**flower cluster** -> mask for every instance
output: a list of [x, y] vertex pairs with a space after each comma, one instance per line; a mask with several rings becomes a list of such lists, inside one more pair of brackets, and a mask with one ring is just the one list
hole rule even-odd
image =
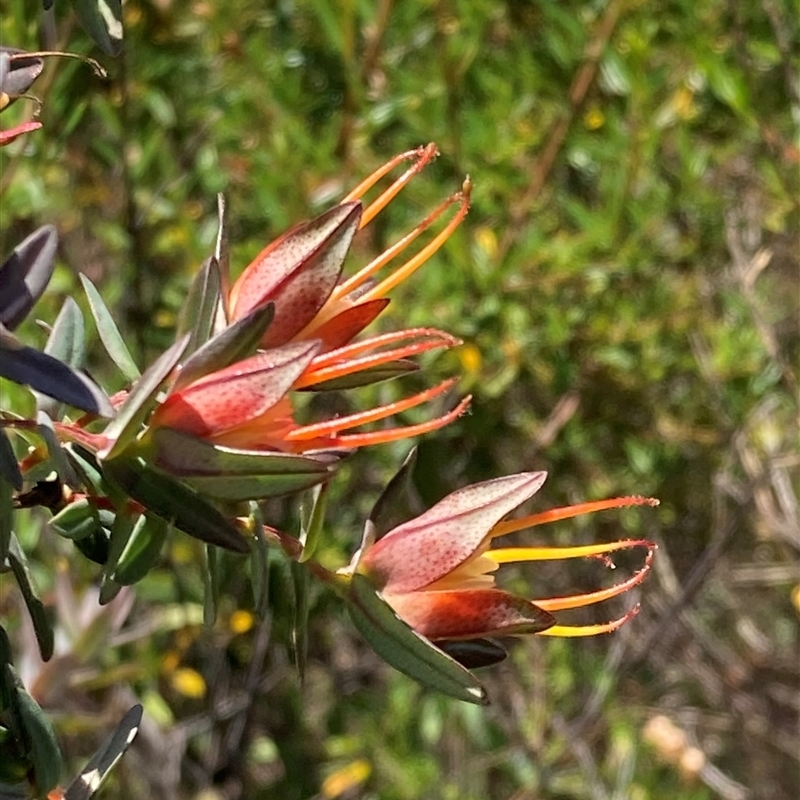
[[[431, 433], [454, 421], [468, 409], [470, 396], [443, 404], [457, 383], [455, 377], [390, 403], [331, 418], [305, 419], [296, 401], [300, 392], [349, 392], [365, 385], [399, 378], [419, 369], [418, 356], [459, 346], [461, 340], [432, 326], [363, 334], [390, 303], [390, 293], [434, 255], [464, 219], [470, 206], [470, 180], [371, 262], [349, 274], [344, 265], [356, 237], [438, 153], [433, 143], [395, 156], [331, 209], [293, 228], [263, 249], [233, 282], [229, 273], [225, 206], [220, 198], [218, 247], [198, 273], [187, 296], [174, 344], [141, 373], [95, 286], [81, 277], [100, 339], [127, 380], [126, 388], [110, 397], [82, 371], [83, 319], [77, 304], [68, 298], [52, 327], [43, 353], [23, 344], [13, 332], [44, 292], [56, 262], [57, 232], [46, 225], [21, 242], [0, 269], [0, 373], [36, 392], [36, 416], [28, 419], [0, 409], [0, 471], [15, 494], [16, 507], [44, 506], [52, 512], [51, 527], [102, 567], [101, 603], [142, 578], [157, 563], [167, 532], [173, 527], [208, 544], [254, 557], [271, 542], [338, 592], [362, 636], [385, 660], [427, 686], [471, 702], [485, 702], [485, 693], [470, 669], [499, 661], [506, 653], [496, 638], [534, 634], [575, 638], [614, 631], [636, 614], [637, 606], [603, 624], [567, 624], [560, 613], [608, 601], [640, 585], [650, 569], [656, 546], [642, 539], [563, 547], [536, 546], [494, 547], [499, 537], [544, 523], [607, 509], [658, 503], [650, 498], [630, 497], [580, 504], [514, 519], [504, 519], [542, 487], [545, 472], [521, 472], [459, 489], [416, 518], [385, 524], [387, 506], [408, 507], [397, 488], [410, 475], [413, 457], [402, 467], [367, 521], [361, 546], [348, 567], [332, 572], [315, 561], [314, 551], [324, 525], [324, 489], [352, 450]], [[641, 551], [642, 563], [632, 575], [605, 588], [531, 600], [500, 588], [494, 581], [501, 564], [595, 557], [611, 564], [611, 555], [623, 550]], [[312, 511], [298, 532], [281, 532], [263, 523], [261, 500], [300, 493], [312, 498]], [[2, 107], [34, 81], [42, 66], [38, 56], [0, 51]], [[423, 422], [403, 423], [401, 415], [418, 406], [436, 407]], [[1, 145], [38, 126], [33, 121], [0, 133]], [[12, 537], [4, 541], [0, 559], [13, 564], [18, 545]], [[404, 171], [369, 203], [364, 197], [403, 166]], [[19, 459], [13, 436], [30, 445]], [[18, 570], [25, 597], [33, 596], [22, 571]], [[43, 633], [43, 657], [53, 649]]]

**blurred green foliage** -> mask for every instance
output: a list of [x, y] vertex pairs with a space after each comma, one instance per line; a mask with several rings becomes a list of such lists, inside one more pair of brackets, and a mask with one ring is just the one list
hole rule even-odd
[[[550, 471], [536, 508], [621, 493], [656, 494], [663, 502], [657, 513], [631, 511], [563, 524], [539, 534], [559, 543], [607, 540], [644, 530], [661, 544], [639, 617], [612, 638], [520, 643], [508, 662], [483, 675], [494, 705], [480, 710], [428, 694], [384, 666], [359, 640], [331, 596], [313, 587], [306, 676], [298, 681], [289, 645], [292, 580], [287, 564], [270, 554], [270, 615], [256, 619], [248, 577], [223, 553], [219, 619], [212, 630], [202, 627], [203, 547], [176, 535], [147, 579], [100, 609], [89, 563], [77, 561], [37, 515], [29, 514], [18, 530], [34, 580], [57, 617], [57, 660], [37, 665], [34, 640], [22, 624], [11, 632], [73, 764], [84, 760], [137, 696], [144, 703], [146, 723], [106, 795], [123, 798], [352, 797], [397, 799], [570, 798], [795, 798], [798, 794], [798, 443], [797, 428], [800, 51], [800, 9], [790, 0], [690, 3], [464, 0], [394, 3], [129, 0], [125, 5], [125, 46], [104, 84], [79, 62], [49, 63], [37, 86], [44, 127], [0, 152], [3, 253], [40, 224], [55, 223], [62, 243], [56, 278], [36, 314], [50, 320], [67, 294], [87, 308], [76, 277], [81, 271], [100, 287], [139, 363], [149, 363], [170, 341], [190, 279], [214, 246], [216, 191], [227, 195], [235, 272], [285, 228], [320, 211], [396, 152], [436, 140], [443, 155], [363, 233], [349, 262], [353, 270], [415, 224], [469, 174], [475, 183], [471, 214], [445, 248], [398, 291], [377, 326], [435, 324], [465, 339], [462, 349], [429, 364], [435, 374], [459, 371], [474, 398], [472, 414], [421, 443], [415, 484], [426, 505], [459, 485], [526, 468]], [[333, 566], [348, 562], [367, 511], [409, 447], [404, 444], [357, 453], [331, 490], [335, 508], [317, 553]], [[598, 564], [520, 570], [512, 579], [531, 596], [565, 593], [601, 580]], [[36, 4], [6, 0], [0, 24], [1, 43], [34, 50], [41, 29]], [[53, 43], [98, 56], [68, 9], [57, 5]], [[392, 384], [352, 393], [347, 409], [314, 397], [307, 412], [352, 410], [399, 391]], [[112, 389], [125, 383], [95, 346], [92, 369]], [[293, 508], [274, 500], [264, 520], [277, 526], [294, 518]], [[4, 619], [23, 604], [5, 580], [0, 590]], [[3, 397], [22, 410], [24, 391], [2, 384]], [[40, 346], [46, 336], [29, 320], [25, 339]]]

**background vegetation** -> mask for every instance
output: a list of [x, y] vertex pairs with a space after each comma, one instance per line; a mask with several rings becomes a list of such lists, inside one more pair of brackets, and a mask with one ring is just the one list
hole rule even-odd
[[[231, 568], [214, 630], [203, 628], [201, 547], [175, 534], [158, 569], [108, 606], [98, 607], [93, 570], [32, 514], [18, 531], [57, 626], [57, 658], [43, 667], [12, 581], [0, 585], [2, 616], [19, 622], [13, 633], [23, 676], [52, 715], [69, 758], [81, 763], [137, 697], [145, 706], [145, 724], [104, 796], [124, 798], [525, 798], [788, 799], [800, 796], [798, 617], [800, 610], [797, 414], [800, 59], [799, 8], [792, 0], [673, 2], [538, 0], [191, 2], [129, 0], [125, 5], [125, 50], [103, 84], [78, 62], [51, 62], [33, 92], [44, 100], [43, 130], [21, 139], [0, 155], [3, 254], [41, 223], [55, 222], [61, 237], [60, 265], [37, 316], [51, 320], [64, 295], [77, 293], [79, 271], [98, 283], [145, 364], [170, 340], [181, 299], [196, 268], [214, 247], [216, 191], [228, 197], [234, 266], [240, 270], [276, 234], [319, 211], [396, 152], [434, 140], [443, 154], [358, 241], [352, 265], [390, 243], [470, 175], [475, 184], [471, 214], [443, 251], [394, 296], [383, 323], [438, 324], [468, 344], [429, 365], [433, 373], [462, 372], [461, 390], [475, 394], [472, 415], [421, 442], [416, 481], [421, 503], [431, 503], [458, 485], [526, 468], [550, 471], [536, 508], [624, 493], [655, 494], [663, 501], [657, 512], [610, 514], [541, 530], [550, 542], [608, 540], [636, 530], [660, 542], [654, 573], [642, 589], [642, 614], [617, 635], [584, 641], [527, 640], [484, 676], [494, 704], [485, 710], [434, 696], [386, 667], [363, 645], [328, 594], [315, 591], [306, 679], [298, 681], [288, 636], [286, 573], [277, 557], [271, 567], [274, 616], [256, 619], [247, 580]], [[409, 447], [402, 443], [357, 454], [352, 470], [367, 477], [351, 487], [344, 468], [326, 539], [330, 564], [347, 563], [365, 513]], [[569, 591], [598, 580], [598, 565], [519, 570], [511, 584], [533, 596]], [[3, 0], [1, 43], [34, 50], [41, 42], [37, 3]], [[51, 43], [98, 56], [67, 8], [59, 9]], [[122, 386], [98, 347], [93, 370]], [[392, 400], [391, 384], [351, 395], [353, 409], [372, 392]], [[295, 509], [273, 503], [272, 522], [293, 520]], [[27, 341], [42, 344], [45, 334], [28, 322]]]

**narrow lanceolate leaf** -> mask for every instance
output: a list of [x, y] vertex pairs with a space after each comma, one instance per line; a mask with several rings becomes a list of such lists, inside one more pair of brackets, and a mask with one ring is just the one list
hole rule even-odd
[[12, 484], [8, 482], [4, 476], [0, 473], [0, 566], [6, 561], [12, 535], [13, 517]]
[[227, 367], [255, 353], [258, 343], [274, 317], [274, 305], [266, 304], [234, 323], [206, 342], [183, 363], [172, 389], [175, 392], [204, 376]]
[[188, 343], [188, 333], [163, 353], [139, 379], [123, 405], [119, 409], [116, 419], [107, 427], [105, 434], [113, 443], [110, 449], [101, 454], [101, 458], [110, 460], [120, 454], [137, 436], [145, 419], [151, 410], [160, 387], [179, 362]]
[[141, 515], [137, 520], [124, 551], [120, 557], [112, 576], [114, 581], [122, 585], [130, 585], [134, 584], [143, 578], [155, 564], [158, 559], [169, 529], [169, 523], [156, 517], [148, 515]]
[[190, 338], [186, 351], [186, 355], [192, 354], [210, 338], [221, 296], [220, 287], [220, 275], [218, 263], [214, 257], [209, 257], [203, 264], [192, 283], [181, 313], [177, 328], [176, 338], [180, 338], [189, 332]]
[[222, 298], [225, 306], [222, 310], [223, 321], [227, 323], [230, 319], [230, 310], [227, 306], [230, 290], [230, 258], [229, 241], [226, 214], [226, 202], [223, 194], [218, 192], [217, 199], [218, 223], [218, 231], [215, 249], [214, 257], [218, 265]]
[[11, 696], [11, 704], [10, 711], [16, 725], [20, 729], [27, 754], [33, 765], [32, 773], [36, 797], [43, 796], [57, 784], [63, 767], [61, 753], [57, 743], [53, 729], [45, 713], [27, 692], [12, 665], [7, 663], [3, 667], [2, 677], [6, 690]]
[[[57, 359], [74, 369], [79, 369], [83, 366], [85, 357], [85, 332], [83, 316], [77, 304], [72, 297], [67, 297], [54, 323], [43, 352]], [[51, 418], [56, 419], [60, 418], [60, 404], [48, 396], [37, 393], [37, 410], [46, 412]]]
[[310, 510], [305, 516], [301, 529], [300, 540], [303, 547], [303, 551], [299, 559], [300, 563], [307, 561], [313, 557], [322, 535], [327, 501], [327, 486], [316, 487], [311, 493]]
[[219, 553], [215, 547], [208, 545], [205, 548], [204, 571], [203, 585], [204, 589], [203, 608], [203, 616], [204, 624], [208, 627], [212, 627], [216, 622], [221, 580], [219, 558]]
[[0, 321], [10, 330], [14, 330], [23, 320], [44, 291], [52, 275], [58, 241], [56, 229], [51, 225], [45, 225], [38, 229], [17, 246], [0, 268]]
[[80, 277], [90, 305], [90, 309], [95, 320], [98, 334], [104, 346], [110, 357], [128, 381], [132, 383], [139, 378], [140, 373], [112, 317], [99, 292], [93, 284], [85, 275], [81, 274]]
[[309, 488], [331, 478], [340, 460], [336, 454], [322, 454], [311, 457], [272, 452], [239, 450], [213, 444], [168, 428], [156, 428], [149, 437], [155, 449], [151, 457], [152, 463], [194, 488], [201, 494], [220, 499], [235, 501], [279, 496]]
[[22, 594], [33, 624], [42, 659], [46, 661], [52, 657], [54, 648], [54, 633], [46, 614], [44, 606], [35, 594], [32, 585], [25, 556], [15, 536], [11, 534], [7, 559]]
[[114, 577], [119, 561], [131, 538], [136, 524], [141, 515], [126, 508], [122, 508], [115, 516], [111, 531], [107, 561], [104, 566], [99, 599], [101, 605], [105, 605], [117, 596], [122, 586]]
[[471, 673], [455, 660], [406, 625], [377, 593], [368, 579], [357, 573], [353, 575], [348, 599], [349, 612], [357, 629], [373, 650], [389, 664], [422, 685], [463, 701], [487, 705], [488, 700], [484, 689]]
[[269, 547], [265, 535], [262, 515], [258, 503], [251, 501], [250, 506], [253, 531], [252, 552], [250, 562], [251, 581], [253, 593], [254, 609], [257, 615], [263, 618], [269, 609]]
[[114, 417], [114, 410], [104, 392], [87, 377], [48, 355], [23, 344], [10, 332], [0, 324], [0, 375], [16, 383], [27, 386], [74, 407], [108, 418]]
[[104, 462], [106, 477], [157, 517], [172, 523], [179, 529], [199, 540], [239, 553], [249, 553], [249, 543], [230, 520], [226, 518], [200, 495], [176, 481], [162, 471], [147, 465], [139, 458], [120, 458]]
[[[403, 523], [413, 516], [413, 509], [415, 504], [412, 490], [411, 479], [417, 458], [417, 449], [415, 445], [410, 451], [400, 468], [385, 487], [372, 509], [368, 518], [372, 524], [375, 537], [379, 538], [393, 528]], [[374, 542], [370, 541], [362, 541], [361, 547], [363, 552]]]
[[293, 587], [294, 607], [292, 634], [292, 641], [296, 666], [300, 681], [304, 681], [307, 660], [308, 646], [309, 585], [309, 571], [294, 560], [289, 563]]
[[121, 52], [123, 36], [122, 13], [122, 0], [73, 0], [73, 4], [82, 27], [106, 55], [115, 56]]
[[92, 797], [99, 788], [135, 738], [140, 726], [144, 707], [137, 703], [125, 715], [109, 739], [99, 748], [80, 774], [70, 785], [64, 794], [64, 800], [87, 800]]
[[[17, 459], [10, 441], [4, 429], [0, 427], [0, 476], [4, 478], [9, 484], [19, 491], [23, 485], [23, 480]], [[0, 553], [0, 563], [3, 557]]]

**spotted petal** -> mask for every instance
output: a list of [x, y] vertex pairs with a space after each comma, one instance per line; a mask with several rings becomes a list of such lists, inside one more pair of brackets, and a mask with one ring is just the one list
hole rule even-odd
[[546, 472], [534, 472], [507, 476], [466, 487], [449, 495], [423, 514], [395, 528], [366, 551], [358, 566], [358, 571], [368, 575], [375, 585], [387, 593], [403, 593], [417, 591], [446, 576], [477, 553], [494, 525], [507, 514], [532, 496], [545, 482]]
[[208, 437], [245, 424], [265, 413], [284, 397], [294, 382], [313, 359], [319, 347], [319, 341], [294, 343], [260, 353], [209, 375], [168, 396], [164, 403], [155, 410], [150, 424], [155, 427], [167, 427], [200, 437]]
[[554, 626], [557, 622], [552, 615], [525, 599], [498, 589], [416, 592], [405, 594], [384, 594], [384, 598], [404, 621], [421, 635], [431, 640], [453, 640], [524, 634], [540, 633]]
[[254, 308], [270, 301], [275, 302], [276, 316], [261, 342], [264, 348], [285, 343], [308, 324], [322, 307], [339, 280], [344, 260], [359, 224], [362, 208], [360, 201], [340, 204], [311, 221], [297, 226], [272, 243], [246, 268], [233, 287], [231, 294], [232, 319], [239, 319]]

